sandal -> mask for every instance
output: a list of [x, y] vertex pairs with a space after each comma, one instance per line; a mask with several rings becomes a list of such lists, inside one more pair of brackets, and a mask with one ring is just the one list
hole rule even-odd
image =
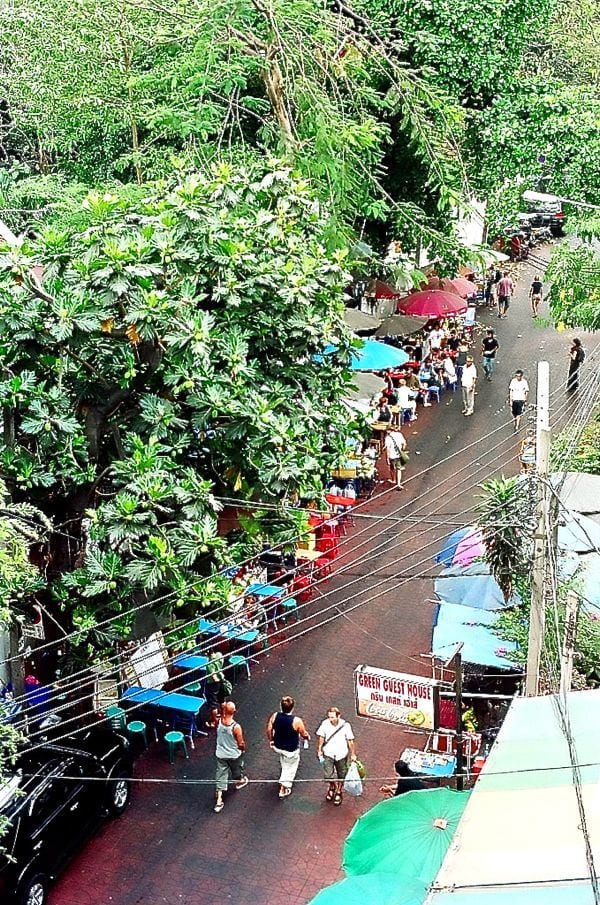
[[279, 791], [279, 799], [283, 799], [291, 794], [292, 790], [291, 788], [286, 788]]
[[326, 801], [334, 801], [335, 791], [334, 789], [329, 789], [326, 795]]
[[213, 809], [215, 813], [219, 813], [223, 810], [224, 806], [224, 802], [222, 801], [214, 805]]
[[333, 799], [334, 806], [338, 806], [342, 804], [342, 793], [340, 792], [336, 792]]
[[242, 789], [248, 784], [249, 780], [247, 776], [244, 776], [240, 781], [235, 784], [235, 788], [238, 790]]

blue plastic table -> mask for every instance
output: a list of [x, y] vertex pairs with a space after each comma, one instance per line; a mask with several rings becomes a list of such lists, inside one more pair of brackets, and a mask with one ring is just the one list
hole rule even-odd
[[122, 694], [123, 699], [129, 700], [138, 703], [153, 703], [159, 698], [164, 698], [165, 692], [160, 689], [133, 686], [126, 689]]
[[205, 668], [209, 661], [208, 657], [202, 655], [188, 654], [182, 654], [175, 658], [173, 662], [174, 666], [182, 669], [195, 670], [201, 670]]
[[286, 592], [286, 588], [278, 586], [255, 583], [248, 585], [245, 593], [262, 597], [273, 597], [278, 598], [284, 596]]
[[451, 777], [454, 773], [456, 765], [456, 758], [451, 755], [440, 754], [433, 752], [425, 752], [418, 749], [408, 748], [401, 753], [400, 757], [402, 761], [406, 762], [412, 771], [419, 774], [438, 778]]
[[246, 629], [242, 626], [230, 623], [214, 623], [201, 617], [198, 624], [198, 629], [199, 633], [204, 634], [219, 635], [228, 640], [236, 640], [252, 644], [258, 639], [260, 632], [256, 629]]
[[205, 703], [205, 699], [201, 697], [173, 692], [166, 692], [160, 689], [148, 689], [134, 686], [126, 689], [122, 696], [123, 699], [137, 703], [141, 703], [187, 713], [197, 714], [201, 708]]

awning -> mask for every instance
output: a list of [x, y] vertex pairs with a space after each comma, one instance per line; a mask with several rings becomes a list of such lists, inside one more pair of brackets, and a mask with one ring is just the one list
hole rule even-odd
[[516, 644], [502, 639], [492, 632], [490, 627], [494, 625], [498, 618], [497, 612], [462, 606], [456, 606], [446, 603], [439, 605], [433, 632], [432, 653], [439, 659], [446, 660], [459, 642], [463, 642], [462, 657], [464, 662], [514, 671], [515, 665], [510, 660], [510, 654], [518, 649]]
[[434, 587], [436, 594], [443, 603], [470, 607], [481, 610], [498, 610], [517, 605], [521, 602], [517, 593], [506, 603], [499, 585], [491, 574], [486, 563], [477, 562], [465, 567], [454, 566], [443, 570], [435, 580]]
[[552, 484], [557, 488], [562, 502], [566, 507], [579, 513], [588, 514], [600, 513], [600, 475], [574, 472], [554, 473], [551, 477]]

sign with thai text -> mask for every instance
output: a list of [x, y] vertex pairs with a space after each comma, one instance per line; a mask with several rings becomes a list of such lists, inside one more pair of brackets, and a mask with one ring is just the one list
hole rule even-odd
[[360, 716], [425, 730], [432, 730], [438, 727], [438, 684], [436, 680], [372, 667], [360, 664], [354, 672], [355, 682], [356, 712]]

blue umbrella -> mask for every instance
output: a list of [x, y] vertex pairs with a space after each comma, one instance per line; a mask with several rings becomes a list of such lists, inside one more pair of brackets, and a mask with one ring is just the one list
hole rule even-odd
[[[409, 359], [409, 355], [403, 350], [382, 342], [371, 340], [365, 340], [361, 348], [352, 352], [350, 364], [351, 369], [357, 371], [379, 371], [404, 365]], [[337, 347], [333, 345], [328, 345], [321, 355], [314, 356], [315, 360], [322, 361], [324, 356], [336, 351]]]
[[381, 873], [372, 873], [365, 875], [351, 876], [322, 890], [308, 905], [422, 905], [427, 895], [427, 887], [422, 881], [400, 878], [393, 874]]
[[441, 549], [434, 558], [436, 562], [447, 566], [451, 566], [457, 548], [462, 539], [468, 534], [474, 530], [473, 526], [467, 526], [457, 530], [447, 537]]

